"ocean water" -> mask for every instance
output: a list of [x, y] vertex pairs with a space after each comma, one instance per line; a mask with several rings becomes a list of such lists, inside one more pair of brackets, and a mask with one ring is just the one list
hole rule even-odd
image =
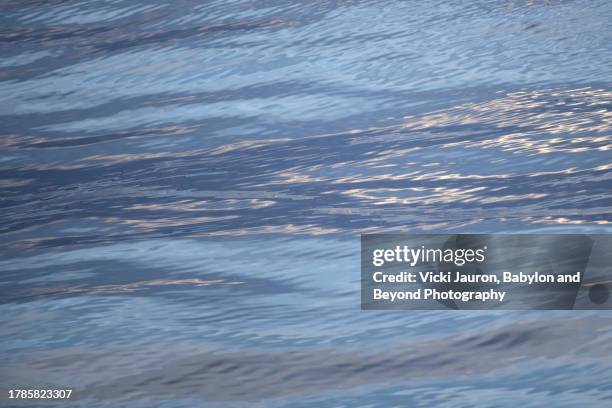
[[[62, 1], [4, 0], [0, 6], [0, 384], [2, 406], [19, 405], [5, 395], [8, 388], [74, 388], [75, 399], [54, 405], [89, 407], [213, 407], [598, 406], [612, 406], [612, 314], [607, 311], [528, 312], [420, 311], [360, 311], [359, 234], [369, 232], [611, 233], [612, 229], [612, 75], [611, 1], [500, 0], [474, 1], [262, 1], [244, 0]], [[53, 405], [32, 401], [20, 405]]]

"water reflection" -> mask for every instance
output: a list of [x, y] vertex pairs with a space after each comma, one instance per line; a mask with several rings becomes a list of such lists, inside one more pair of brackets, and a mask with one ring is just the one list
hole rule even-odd
[[77, 406], [179, 407], [208, 406], [419, 406], [605, 406], [610, 396], [610, 322], [604, 312], [566, 313], [364, 313], [359, 311], [359, 232], [609, 232], [611, 219], [610, 81], [609, 1], [317, 1], [187, 0], [46, 2], [6, 0], [0, 6], [0, 388], [75, 387]]
[[[270, 232], [318, 234], [396, 228], [399, 219], [406, 230], [473, 228], [484, 229], [513, 222], [524, 224], [568, 224], [608, 225], [610, 120], [606, 108], [611, 94], [598, 88], [507, 93], [489, 102], [463, 104], [403, 120], [401, 124], [306, 137], [247, 141], [208, 149], [93, 155], [57, 165], [50, 163], [14, 169], [4, 164], [4, 238], [14, 249], [63, 245], [76, 242], [96, 243], [171, 234], [175, 236], [239, 235]], [[71, 233], [67, 225], [98, 223], [104, 230], [104, 234]]]

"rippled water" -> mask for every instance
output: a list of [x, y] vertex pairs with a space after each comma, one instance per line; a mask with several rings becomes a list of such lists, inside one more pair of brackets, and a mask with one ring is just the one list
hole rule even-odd
[[70, 406], [331, 406], [607, 406], [612, 398], [612, 320], [609, 312], [364, 312], [359, 309], [359, 234], [366, 232], [611, 232], [612, 213], [611, 108], [612, 3], [605, 1], [205, 1], [84, 1], [78, 2], [6, 0], [0, 7], [0, 325], [0, 388], [73, 387], [79, 399]]

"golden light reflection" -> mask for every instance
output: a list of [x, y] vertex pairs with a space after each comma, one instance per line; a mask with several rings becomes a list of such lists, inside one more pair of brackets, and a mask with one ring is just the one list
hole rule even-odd
[[[349, 231], [367, 231], [371, 224], [380, 224], [378, 231], [391, 231], [396, 222], [412, 228], [429, 229], [475, 225], [484, 220], [513, 221], [533, 224], [576, 225], [609, 225], [610, 209], [602, 203], [610, 197], [606, 188], [612, 167], [608, 152], [612, 146], [612, 115], [608, 107], [612, 100], [612, 91], [586, 87], [578, 89], [546, 89], [499, 93], [491, 100], [459, 104], [428, 113], [405, 117], [398, 123], [381, 127], [357, 128], [337, 133], [290, 138], [251, 140], [214, 147], [179, 151], [122, 152], [114, 155], [89, 155], [73, 162], [33, 163], [23, 166], [22, 170], [97, 168], [102, 167], [134, 168], [128, 176], [113, 177], [118, 171], [108, 171], [109, 177], [78, 188], [49, 194], [47, 203], [65, 203], [69, 198], [103, 205], [106, 196], [112, 194], [130, 198], [130, 204], [104, 219], [105, 224], [116, 228], [114, 238], [158, 231], [166, 227], [179, 227], [180, 233], [189, 236], [233, 236], [271, 233], [320, 235]], [[0, 186], [15, 186], [27, 180], [0, 180]], [[49, 237], [38, 240], [22, 240], [21, 244], [43, 245]], [[26, 212], [16, 207], [13, 211], [22, 218]]]
[[11, 301], [29, 298], [34, 298], [42, 296], [73, 295], [97, 295], [114, 294], [131, 293], [148, 289], [155, 287], [176, 286], [208, 287], [209, 286], [225, 286], [240, 285], [244, 283], [240, 281], [234, 281], [222, 279], [204, 280], [197, 278], [186, 278], [184, 279], [159, 279], [133, 282], [122, 284], [113, 284], [93, 286], [77, 285], [71, 286], [49, 287], [18, 289], [14, 291], [7, 297], [2, 298], [3, 301]]

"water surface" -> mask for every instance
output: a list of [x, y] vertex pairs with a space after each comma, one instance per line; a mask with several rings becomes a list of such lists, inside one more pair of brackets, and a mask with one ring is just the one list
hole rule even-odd
[[0, 320], [0, 388], [73, 387], [78, 398], [71, 406], [95, 407], [288, 406], [607, 406], [612, 396], [611, 317], [608, 312], [364, 312], [359, 309], [359, 234], [369, 232], [569, 232], [610, 233], [612, 220], [611, 89], [610, 2], [604, 1], [171, 1], [113, 1], [49, 2], [8, 0], [0, 6]]

